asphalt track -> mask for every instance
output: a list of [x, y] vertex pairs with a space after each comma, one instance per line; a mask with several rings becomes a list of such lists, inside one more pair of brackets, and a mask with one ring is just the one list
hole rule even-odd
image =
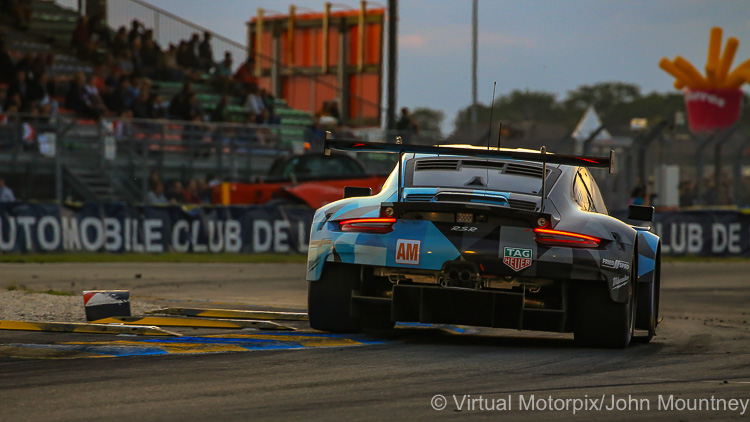
[[[662, 308], [663, 321], [653, 342], [620, 350], [593, 350], [576, 348], [570, 335], [529, 333], [506, 330], [452, 330], [406, 326], [389, 333], [372, 332], [353, 337], [326, 337], [305, 329], [290, 334], [248, 333], [243, 342], [223, 340], [197, 329], [191, 339], [213, 338], [203, 350], [130, 356], [115, 353], [149, 339], [122, 336], [0, 331], [0, 346], [24, 345], [16, 354], [28, 353], [24, 359], [0, 353], [0, 421], [94, 420], [98, 421], [235, 420], [418, 420], [484, 418], [512, 420], [730, 420], [750, 418], [750, 409], [730, 399], [750, 400], [750, 262], [725, 263], [673, 263], [663, 265]], [[16, 265], [0, 265], [3, 283], [17, 283], [35, 289], [129, 288], [134, 297], [160, 297], [196, 306], [207, 300], [215, 307], [304, 309], [306, 288], [303, 265], [73, 264]], [[116, 357], [106, 358], [96, 351], [85, 357], [80, 349], [71, 354], [28, 356], [29, 344], [50, 346], [108, 343]], [[577, 406], [600, 405], [603, 398], [603, 410], [573, 410]], [[624, 410], [607, 410], [613, 400]], [[434, 410], [431, 404], [447, 406], [441, 411]], [[277, 344], [273, 349], [251, 345]], [[551, 396], [553, 406], [564, 410], [548, 410]], [[704, 410], [688, 410], [697, 405]]]

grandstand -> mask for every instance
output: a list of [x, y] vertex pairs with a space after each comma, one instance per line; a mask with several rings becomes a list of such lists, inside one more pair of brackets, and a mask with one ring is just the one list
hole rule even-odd
[[[224, 95], [212, 82], [212, 76], [204, 72], [191, 85], [202, 116], [194, 121], [184, 121], [172, 116], [168, 119], [142, 119], [108, 113], [98, 118], [82, 114], [71, 106], [66, 95], [76, 82], [76, 76], [105, 78], [107, 49], [99, 45], [95, 55], [83, 58], [70, 44], [81, 14], [54, 1], [33, 0], [31, 4], [31, 20], [25, 28], [18, 28], [7, 10], [0, 10], [0, 32], [14, 66], [38, 59], [45, 62], [44, 72], [53, 82], [49, 97], [54, 106], [48, 112], [16, 113], [7, 99], [13, 88], [13, 82], [0, 83], [0, 107], [9, 103], [11, 108], [3, 107], [0, 112], [0, 162], [4, 175], [19, 197], [28, 200], [106, 200], [145, 201], [149, 174], [157, 171], [164, 180], [186, 180], [203, 178], [210, 173], [222, 179], [245, 180], [264, 174], [275, 156], [294, 151], [302, 151], [304, 142], [313, 137], [314, 123], [311, 113], [290, 108], [282, 98], [272, 98], [273, 121], [248, 123], [244, 98], [228, 95], [222, 122], [209, 121]], [[183, 82], [151, 78], [150, 91], [162, 98], [166, 110], [170, 100], [183, 89]], [[214, 46], [221, 48], [226, 45], [226, 40], [214, 33]], [[193, 24], [193, 32], [203, 32], [203, 28]], [[242, 63], [245, 57], [235, 57], [235, 63]], [[162, 22], [173, 16], [164, 12]], [[108, 28], [113, 36], [118, 28]]]

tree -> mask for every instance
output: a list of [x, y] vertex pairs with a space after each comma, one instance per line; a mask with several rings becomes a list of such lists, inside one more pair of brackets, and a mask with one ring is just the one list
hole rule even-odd
[[[477, 104], [477, 122], [481, 124], [488, 124], [491, 113], [493, 123], [498, 121], [511, 122], [529, 121], [548, 122], [558, 122], [563, 116], [563, 111], [557, 101], [555, 94], [541, 91], [515, 90], [509, 94], [498, 98], [495, 102], [494, 111], [488, 106]], [[471, 105], [459, 111], [455, 122], [457, 129], [470, 125]]]
[[620, 82], [606, 82], [593, 85], [585, 85], [579, 87], [575, 90], [569, 92], [562, 105], [569, 111], [578, 110], [582, 112], [589, 106], [593, 106], [600, 114], [605, 115], [619, 105], [632, 102], [641, 97], [640, 89], [637, 85]]
[[411, 116], [413, 120], [417, 125], [419, 127], [420, 133], [440, 138], [442, 136], [441, 125], [445, 117], [445, 113], [441, 111], [422, 107], [424, 108], [417, 108], [411, 112]]

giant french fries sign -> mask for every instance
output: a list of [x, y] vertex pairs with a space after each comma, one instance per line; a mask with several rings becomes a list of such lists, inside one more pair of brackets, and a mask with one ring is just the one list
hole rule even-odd
[[721, 28], [715, 27], [710, 31], [708, 53], [704, 77], [689, 61], [678, 55], [673, 61], [663, 57], [659, 63], [660, 67], [675, 78], [674, 87], [684, 91], [689, 125], [692, 132], [721, 130], [732, 126], [739, 118], [742, 100], [742, 84], [750, 82], [750, 59], [744, 61], [732, 70], [732, 66], [739, 43], [738, 39], [734, 37], [728, 38], [722, 52], [722, 40], [723, 32]]

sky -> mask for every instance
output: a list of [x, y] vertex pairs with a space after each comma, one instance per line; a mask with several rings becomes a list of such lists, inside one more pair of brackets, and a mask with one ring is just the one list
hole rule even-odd
[[[714, 25], [724, 28], [724, 41], [732, 35], [741, 41], [733, 65], [750, 58], [750, 0], [479, 0], [478, 101], [487, 104], [491, 102], [493, 82], [497, 81], [497, 96], [516, 90], [538, 90], [556, 93], [560, 99], [579, 86], [609, 81], [620, 81], [639, 85], [643, 92], [672, 90], [673, 79], [658, 67], [659, 58], [681, 55], [703, 72], [707, 54], [709, 31]], [[458, 110], [471, 104], [471, 0], [400, 0], [398, 30], [398, 105], [411, 108], [426, 107], [443, 110], [447, 116], [443, 130], [449, 133]], [[227, 37], [244, 43], [246, 36], [246, 22], [255, 15], [258, 7], [284, 13], [293, 2], [301, 12], [306, 8], [322, 12], [324, 0], [299, 0], [295, 2], [278, 0], [147, 0], [152, 4]], [[357, 0], [334, 0], [333, 4], [358, 8]], [[369, 7], [383, 6], [386, 0], [368, 2]]]

